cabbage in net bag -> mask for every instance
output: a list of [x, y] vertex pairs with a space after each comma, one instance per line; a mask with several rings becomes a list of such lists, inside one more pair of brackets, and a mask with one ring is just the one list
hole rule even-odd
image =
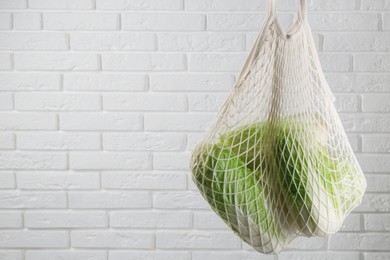
[[323, 236], [337, 232], [348, 214], [360, 204], [366, 188], [366, 181], [349, 143], [333, 103], [334, 97], [325, 79], [315, 47], [311, 31], [306, 17], [307, 9], [305, 0], [301, 0], [298, 10], [298, 14], [292, 27], [286, 32], [282, 29], [275, 15], [275, 0], [269, 0], [267, 18], [244, 66], [237, 82], [218, 115], [192, 153], [190, 165], [192, 172], [192, 179], [212, 208], [239, 237], [258, 251], [264, 253], [278, 253], [297, 236]]

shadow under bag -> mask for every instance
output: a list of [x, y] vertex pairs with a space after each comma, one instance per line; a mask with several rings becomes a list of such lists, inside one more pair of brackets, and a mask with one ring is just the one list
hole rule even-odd
[[301, 0], [294, 23], [288, 31], [283, 30], [275, 16], [275, 0], [269, 0], [267, 18], [233, 89], [216, 118], [192, 153], [190, 165], [194, 182], [211, 207], [240, 238], [259, 252], [270, 254], [279, 252], [298, 236], [323, 236], [337, 232], [348, 214], [360, 204], [366, 188], [366, 181], [348, 140], [334, 105], [334, 97], [326, 81], [321, 67], [309, 24], [307, 20], [307, 5], [305, 0]]

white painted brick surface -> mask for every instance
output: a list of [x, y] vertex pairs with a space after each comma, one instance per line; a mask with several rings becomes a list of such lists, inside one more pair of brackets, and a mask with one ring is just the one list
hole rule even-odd
[[0, 149], [5, 150], [14, 149], [15, 147], [15, 136], [13, 133], [9, 132], [2, 132], [4, 133], [0, 133]]
[[43, 14], [43, 28], [49, 30], [109, 30], [113, 30], [118, 29], [118, 25], [119, 21], [118, 15], [113, 13], [56, 13], [58, 12], [52, 13], [47, 12]]
[[42, 27], [42, 17], [41, 13], [14, 13], [13, 16], [13, 28], [16, 30], [40, 30]]
[[50, 259], [73, 260], [83, 260], [87, 259], [96, 260], [103, 260], [107, 259], [107, 253], [103, 250], [67, 250], [61, 249], [63, 250], [27, 250], [25, 253], [25, 260], [35, 260]]
[[123, 14], [121, 22], [122, 26], [122, 29], [126, 30], [143, 31], [200, 31], [204, 30], [205, 26], [205, 19], [204, 15], [200, 14], [176, 14], [162, 13], [146, 14], [139, 13], [135, 14]]
[[23, 255], [21, 250], [0, 250], [0, 257], [4, 259], [11, 260], [23, 260]]
[[[21, 212], [13, 211], [1, 211], [0, 214], [0, 227], [3, 228], [22, 228], [23, 226], [23, 217]], [[1, 253], [0, 255], [1, 257]]]
[[141, 232], [137, 231], [115, 231], [109, 230], [105, 231], [99, 230], [92, 230], [84, 231], [79, 230], [75, 231], [71, 231], [70, 235], [71, 241], [71, 246], [77, 248], [120, 248], [149, 249], [154, 246], [154, 236], [152, 232], [148, 231]]
[[12, 18], [11, 14], [7, 13], [0, 13], [0, 30], [7, 30], [11, 29], [12, 25]]
[[29, 33], [23, 32], [8, 33], [4, 32], [0, 34], [0, 48], [4, 50], [10, 50], [14, 49], [25, 50], [64, 50], [68, 49], [66, 35], [61, 33], [39, 33], [33, 32]]
[[160, 1], [152, 0], [143, 0], [139, 1], [125, 0], [115, 0], [109, 1], [101, 0], [97, 0], [96, 3], [97, 9], [110, 10], [123, 10], [138, 11], [142, 10], [147, 11], [163, 10], [168, 11], [182, 10], [184, 5], [182, 0], [158, 0]]
[[100, 74], [84, 73], [80, 74], [73, 73], [69, 74], [64, 74], [64, 86], [65, 90], [70, 91], [93, 91], [97, 92], [116, 91], [128, 91], [132, 92], [145, 90], [147, 80], [145, 75], [137, 74], [131, 75], [127, 74], [109, 73]]
[[90, 192], [92, 191], [79, 192], [73, 191], [75, 192], [69, 192], [68, 198], [69, 202], [69, 207], [76, 209], [98, 209], [121, 208], [125, 209], [134, 208], [150, 208], [151, 204], [151, 200], [149, 194], [146, 192], [130, 192], [126, 191], [118, 192], [120, 191], [104, 192]]
[[92, 228], [107, 227], [108, 223], [107, 214], [103, 211], [45, 211], [37, 212], [33, 211], [29, 211], [24, 213], [24, 225], [29, 228], [40, 228], [44, 229], [49, 228]]
[[[200, 194], [192, 180], [189, 168], [190, 153], [217, 114], [233, 86], [265, 19], [266, 1], [254, 0], [236, 1], [230, 0], [0, 0], [0, 260], [13, 260], [293, 260], [390, 260], [390, 0], [346, 0], [308, 1], [309, 21], [326, 79], [336, 98], [335, 105], [354, 151], [366, 175], [368, 187], [361, 205], [346, 218], [339, 233], [324, 238], [301, 238], [295, 241], [279, 256], [261, 255], [238, 239], [214, 212]], [[291, 25], [296, 11], [296, 1], [277, 0], [278, 18], [285, 29]]]
[[16, 185], [14, 174], [12, 171], [5, 171], [0, 173], [0, 189], [14, 189]]
[[70, 36], [70, 48], [73, 50], [83, 50], [87, 51], [92, 50], [109, 51], [107, 50], [116, 51], [152, 51], [156, 49], [156, 36], [152, 33], [126, 33], [92, 32], [82, 33], [72, 33]]

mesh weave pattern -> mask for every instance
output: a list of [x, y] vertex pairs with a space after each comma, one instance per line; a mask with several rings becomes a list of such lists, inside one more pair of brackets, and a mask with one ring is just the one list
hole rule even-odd
[[278, 253], [297, 236], [323, 236], [337, 232], [350, 211], [359, 205], [366, 188], [366, 181], [349, 143], [333, 103], [334, 98], [322, 72], [311, 31], [306, 19], [306, 1], [301, 0], [298, 15], [289, 33], [285, 33], [279, 24], [275, 15], [275, 2], [270, 0], [268, 16], [248, 59], [237, 82], [218, 115], [192, 154], [191, 167], [193, 180], [212, 208], [237, 235], [258, 251], [264, 253]]

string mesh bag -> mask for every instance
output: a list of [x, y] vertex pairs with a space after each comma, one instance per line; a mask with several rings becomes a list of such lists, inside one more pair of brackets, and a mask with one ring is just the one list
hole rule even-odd
[[299, 1], [298, 12], [290, 29], [285, 32], [275, 15], [275, 0], [269, 0], [267, 16], [254, 45], [230, 94], [223, 105], [217, 116], [192, 152], [190, 163], [192, 178], [204, 198], [236, 235], [259, 252], [270, 254], [277, 254], [297, 236], [314, 237], [323, 236], [337, 232], [348, 214], [360, 204], [366, 188], [366, 181], [348, 140], [334, 105], [334, 97], [325, 79], [307, 19], [307, 5], [305, 0]]

